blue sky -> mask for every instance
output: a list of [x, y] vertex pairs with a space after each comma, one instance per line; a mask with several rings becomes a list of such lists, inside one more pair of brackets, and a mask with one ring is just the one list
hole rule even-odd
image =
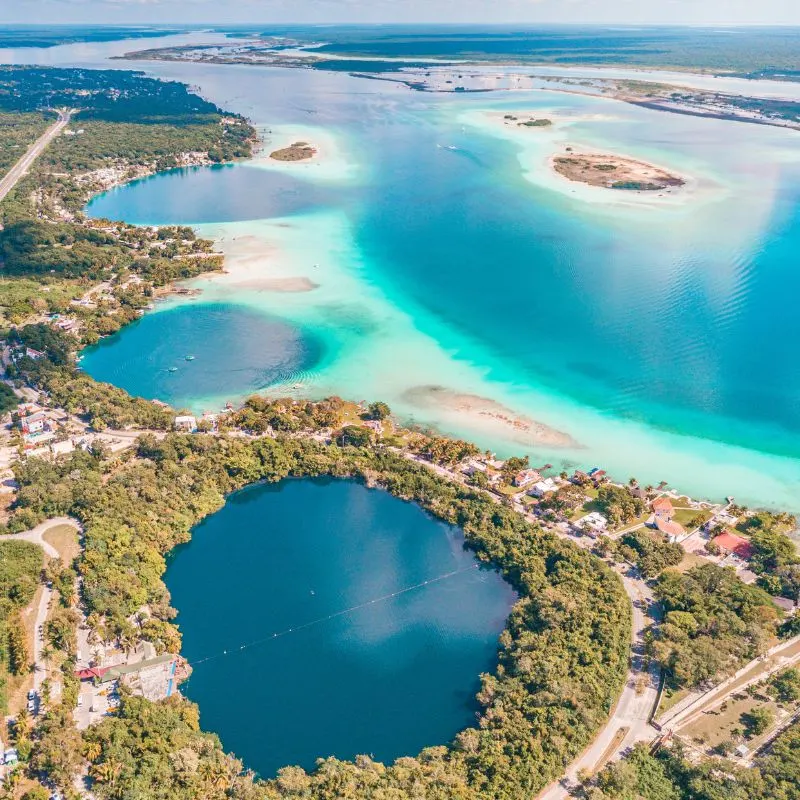
[[637, 24], [655, 23], [722, 24], [800, 24], [800, 0], [0, 0], [0, 23], [142, 23], [175, 22], [185, 23], [354, 22], [567, 22], [582, 23], [601, 22]]

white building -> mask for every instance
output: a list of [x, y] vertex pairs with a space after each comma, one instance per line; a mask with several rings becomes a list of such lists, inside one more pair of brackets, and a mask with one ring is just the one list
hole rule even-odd
[[528, 494], [534, 497], [541, 498], [548, 494], [558, 490], [559, 486], [553, 478], [547, 478], [536, 483], [530, 490]]
[[197, 420], [195, 416], [191, 415], [180, 415], [175, 417], [174, 424], [175, 430], [177, 431], [193, 433], [197, 431]]
[[600, 535], [606, 532], [608, 527], [608, 521], [606, 517], [598, 512], [593, 512], [581, 518], [574, 523], [575, 527], [591, 535]]

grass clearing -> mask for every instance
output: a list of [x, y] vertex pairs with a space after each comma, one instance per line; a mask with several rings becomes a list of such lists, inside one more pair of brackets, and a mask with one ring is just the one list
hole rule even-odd
[[690, 527], [689, 523], [694, 520], [698, 519], [702, 520], [700, 524], [704, 523], [710, 519], [712, 515], [710, 511], [679, 507], [675, 509], [673, 520], [688, 530], [699, 527], [698, 523]]
[[51, 528], [43, 534], [43, 539], [57, 550], [64, 565], [69, 566], [80, 553], [80, 548], [78, 532], [71, 525], [59, 525]]

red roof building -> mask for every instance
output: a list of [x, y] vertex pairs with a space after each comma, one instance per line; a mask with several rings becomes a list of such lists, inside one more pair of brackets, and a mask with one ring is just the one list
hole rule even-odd
[[662, 515], [655, 515], [655, 525], [657, 529], [668, 536], [677, 538], [685, 535], [686, 533], [685, 529], [678, 523]]
[[674, 514], [674, 509], [670, 500], [665, 497], [659, 497], [652, 502], [651, 506], [654, 513], [658, 516], [664, 516], [671, 518]]
[[754, 554], [755, 550], [750, 541], [729, 531], [725, 531], [712, 540], [713, 544], [716, 545], [723, 554], [733, 554], [744, 560], [749, 560]]
[[110, 667], [90, 667], [75, 671], [75, 676], [82, 681], [92, 681], [96, 679], [100, 679], [109, 671]]

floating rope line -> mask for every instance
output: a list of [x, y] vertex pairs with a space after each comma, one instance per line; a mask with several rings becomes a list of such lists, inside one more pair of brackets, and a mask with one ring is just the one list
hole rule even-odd
[[354, 612], [359, 610], [420, 589], [478, 568], [480, 565], [476, 563], [467, 567], [446, 573], [419, 583], [368, 601], [284, 630], [272, 634], [231, 649], [227, 649], [212, 655], [190, 662], [192, 667], [223, 657], [238, 654], [246, 650], [306, 629], [322, 623]]

